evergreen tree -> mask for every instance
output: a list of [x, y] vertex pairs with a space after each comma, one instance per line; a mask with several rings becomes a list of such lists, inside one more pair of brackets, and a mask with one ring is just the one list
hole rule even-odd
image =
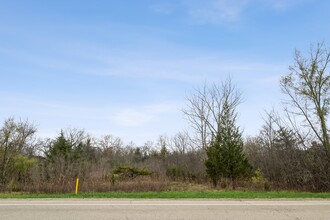
[[54, 160], [54, 157], [59, 156], [63, 156], [67, 158], [69, 153], [71, 152], [72, 147], [69, 142], [65, 139], [63, 132], [62, 130], [60, 134], [56, 139], [54, 143], [52, 145], [47, 155], [51, 160]]
[[219, 152], [220, 146], [218, 141], [213, 141], [211, 145], [206, 149], [207, 156], [207, 160], [205, 161], [206, 171], [208, 175], [211, 179], [214, 187], [216, 187], [219, 179], [220, 177], [218, 166], [219, 166], [218, 162], [220, 153]]
[[51, 146], [48, 153], [47, 152], [47, 157], [53, 162], [57, 157], [65, 159], [65, 161], [75, 160], [79, 158], [81, 156], [82, 152], [82, 143], [79, 143], [77, 147], [74, 147], [72, 143], [67, 139], [65, 137], [63, 131], [61, 131], [60, 135], [59, 135]]
[[237, 116], [235, 112], [235, 108], [232, 108], [226, 99], [223, 105], [223, 110], [219, 116], [220, 118], [220, 122], [218, 125], [218, 133], [213, 135], [213, 139], [211, 145], [207, 149], [207, 159], [205, 163], [206, 167], [206, 171], [212, 180], [214, 186], [216, 186], [218, 181], [221, 177], [230, 178], [232, 182], [233, 189], [237, 188], [236, 187], [236, 182], [237, 178], [241, 177], [247, 174], [251, 167], [243, 151], [243, 143], [242, 134], [239, 129], [239, 127], [235, 124]]

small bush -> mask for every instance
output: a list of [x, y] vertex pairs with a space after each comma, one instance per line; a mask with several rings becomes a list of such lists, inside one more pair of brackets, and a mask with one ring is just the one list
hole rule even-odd
[[112, 173], [121, 177], [122, 178], [134, 179], [139, 176], [150, 176], [154, 173], [145, 168], [141, 169], [135, 168], [137, 167], [124, 166], [120, 166], [115, 169], [114, 169]]
[[17, 192], [21, 191], [21, 186], [17, 181], [13, 180], [11, 180], [7, 185], [7, 190], [10, 192]]
[[252, 178], [252, 182], [255, 188], [260, 189], [264, 189], [262, 190], [269, 191], [270, 189], [270, 185], [268, 181], [264, 176], [260, 169], [257, 169], [255, 172], [253, 177]]

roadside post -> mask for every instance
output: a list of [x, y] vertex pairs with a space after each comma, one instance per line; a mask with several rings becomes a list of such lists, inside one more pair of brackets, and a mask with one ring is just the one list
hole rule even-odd
[[78, 194], [79, 184], [79, 179], [77, 176], [76, 181], [75, 194], [77, 195]]

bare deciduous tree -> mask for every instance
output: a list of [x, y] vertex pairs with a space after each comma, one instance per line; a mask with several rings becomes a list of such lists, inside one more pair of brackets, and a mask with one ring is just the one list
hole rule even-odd
[[[296, 50], [295, 55], [294, 65], [289, 67], [290, 73], [281, 79], [281, 86], [283, 93], [289, 97], [287, 104], [293, 107], [293, 110], [286, 107], [286, 111], [290, 117], [293, 125], [297, 125], [297, 119], [302, 118], [302, 124], [309, 129], [311, 134], [322, 144], [330, 159], [330, 139], [327, 121], [329, 115], [330, 105], [330, 74], [328, 70], [328, 66], [330, 61], [330, 51], [323, 43], [319, 43], [315, 46], [311, 46], [311, 47], [308, 57], [303, 56], [300, 51]], [[300, 126], [293, 126], [297, 129]], [[305, 136], [301, 135], [304, 140]], [[306, 134], [310, 134], [308, 130]]]
[[221, 122], [221, 116], [223, 113], [223, 107], [225, 102], [229, 103], [229, 108], [232, 109], [236, 108], [242, 101], [241, 97], [241, 93], [233, 84], [230, 77], [221, 84], [213, 84], [209, 86], [205, 84], [203, 88], [199, 90], [196, 90], [194, 94], [187, 98], [187, 107], [182, 111], [185, 115], [190, 123], [195, 133], [195, 144], [205, 150], [214, 135], [218, 133]]

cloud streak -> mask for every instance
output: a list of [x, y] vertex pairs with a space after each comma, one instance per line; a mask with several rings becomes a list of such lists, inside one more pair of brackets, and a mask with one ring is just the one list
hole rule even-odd
[[[265, 74], [269, 75], [273, 75], [286, 70], [286, 65], [263, 62], [249, 59], [242, 59], [242, 55], [236, 54], [231, 55], [224, 53], [220, 54], [204, 53], [200, 51], [191, 52], [190, 50], [173, 46], [169, 50], [165, 47], [159, 48], [164, 54], [154, 54], [151, 48], [144, 51], [138, 49], [134, 51], [126, 50], [108, 52], [104, 52], [104, 48], [89, 50], [90, 46], [86, 45], [80, 44], [78, 49], [72, 48], [67, 52], [63, 48], [59, 48], [59, 56], [46, 56], [37, 53], [31, 54], [20, 50], [6, 49], [0, 50], [4, 53], [13, 57], [21, 62], [29, 63], [33, 68], [34, 73], [41, 72], [45, 69], [51, 70], [55, 74], [86, 75], [108, 77], [117, 77], [133, 79], [141, 79], [146, 78], [152, 80], [167, 80], [188, 83], [198, 84], [206, 80], [212, 81], [216, 81], [229, 75], [234, 77], [251, 79], [263, 77]], [[87, 54], [81, 55], [80, 51], [87, 51], [91, 52]], [[65, 51], [65, 55], [62, 56], [61, 51]], [[180, 54], [189, 54], [189, 56], [184, 56]], [[68, 61], [66, 57], [72, 57]]]
[[186, 5], [187, 12], [189, 16], [195, 23], [200, 24], [224, 24], [233, 23], [238, 21], [244, 19], [246, 12], [252, 8], [257, 6], [265, 9], [269, 9], [279, 11], [286, 11], [296, 6], [312, 1], [310, 0], [293, 0], [291, 1], [283, 0], [223, 0], [183, 0], [185, 7]]
[[159, 3], [150, 5], [149, 8], [156, 13], [167, 15], [169, 15], [173, 13], [174, 9], [173, 10], [173, 5], [168, 2], [164, 2], [166, 3]]
[[160, 103], [152, 105], [143, 106], [129, 107], [125, 107], [118, 110], [109, 119], [114, 122], [119, 126], [124, 127], [140, 127], [145, 126], [149, 124], [155, 123], [163, 118], [161, 117], [172, 113], [176, 113], [179, 111], [177, 103], [170, 103], [166, 102], [164, 103]]
[[155, 103], [117, 106], [118, 104], [111, 105], [107, 104], [90, 106], [86, 105], [80, 105], [76, 103], [70, 103], [63, 101], [59, 102], [43, 99], [29, 95], [17, 94], [6, 94], [0, 93], [0, 99], [6, 103], [1, 110], [0, 114], [0, 118], [5, 118], [11, 116], [17, 116], [35, 121], [39, 130], [41, 131], [41, 136], [48, 137], [55, 137], [61, 129], [70, 128], [88, 129], [87, 132], [98, 135], [104, 135], [110, 133], [114, 135], [119, 136], [127, 140], [133, 140], [140, 144], [147, 139], [154, 140], [161, 134], [165, 132], [175, 133], [183, 126], [177, 118], [181, 118], [180, 113], [181, 104], [175, 100], [171, 101], [165, 101], [161, 100]]
[[313, 1], [311, 0], [290, 0], [292, 1], [284, 0], [266, 0], [265, 2], [272, 8], [275, 10], [285, 11], [296, 6]]
[[202, 24], [205, 23], [213, 23], [215, 24], [220, 23], [237, 21], [241, 17], [244, 10], [247, 5], [248, 0], [238, 0], [234, 1], [228, 0], [216, 0], [194, 1], [190, 1], [188, 0], [184, 2], [187, 7], [188, 15], [192, 17], [195, 21]]

